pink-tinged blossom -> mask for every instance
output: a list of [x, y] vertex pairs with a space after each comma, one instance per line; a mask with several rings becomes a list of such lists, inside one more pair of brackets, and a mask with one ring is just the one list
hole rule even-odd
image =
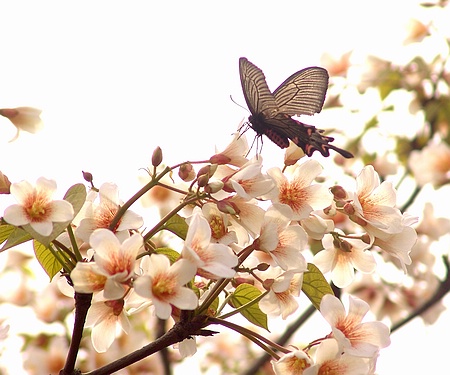
[[235, 209], [235, 213], [230, 217], [230, 221], [234, 224], [235, 223], [243, 227], [251, 236], [255, 237], [259, 232], [265, 212], [262, 208], [257, 205], [257, 201], [253, 199], [253, 200], [248, 201], [236, 195], [231, 198], [220, 201], [226, 204], [230, 204]]
[[137, 294], [152, 301], [155, 308], [156, 315], [161, 319], [168, 319], [172, 311], [172, 305], [183, 310], [194, 310], [198, 305], [198, 298], [194, 291], [188, 288], [183, 286], [191, 280], [195, 276], [197, 269], [193, 263], [185, 259], [181, 259], [177, 261], [172, 265], [167, 257], [161, 254], [153, 254], [149, 257], [145, 257], [141, 263], [144, 274], [135, 280], [134, 284], [134, 288]]
[[334, 221], [330, 219], [325, 219], [313, 213], [311, 213], [309, 217], [303, 220], [302, 220], [301, 224], [304, 229], [310, 238], [317, 240], [321, 240], [326, 233], [329, 233], [335, 229]]
[[95, 262], [85, 263], [80, 261], [71, 273], [71, 277], [76, 291], [83, 293], [93, 292], [98, 290], [104, 280], [104, 289], [103, 294], [104, 298], [113, 300], [123, 298], [125, 291], [125, 287], [134, 275], [135, 261], [139, 250], [143, 244], [143, 239], [141, 235], [137, 233], [128, 238], [121, 244], [119, 240], [112, 232], [106, 229], [98, 229], [91, 235], [90, 242], [95, 254]]
[[225, 179], [226, 184], [224, 189], [228, 191], [235, 191], [237, 195], [246, 200], [251, 200], [249, 199], [260, 197], [267, 193], [274, 188], [274, 183], [271, 178], [261, 173], [262, 163], [262, 157], [255, 157], [240, 168], [237, 172], [233, 173], [230, 177]]
[[25, 131], [33, 134], [43, 129], [43, 124], [40, 116], [42, 111], [38, 109], [31, 107], [18, 107], [16, 108], [8, 108], [0, 109], [0, 115], [9, 119], [16, 128], [18, 133], [8, 142], [13, 142], [19, 137], [20, 131]]
[[376, 267], [376, 262], [371, 252], [367, 249], [369, 245], [358, 239], [344, 239], [340, 240], [336, 239], [330, 234], [326, 234], [323, 239], [322, 243], [324, 247], [324, 250], [319, 251], [314, 257], [312, 262], [324, 273], [331, 272], [331, 279], [338, 288], [343, 288], [349, 285], [354, 280], [355, 274], [355, 269], [363, 273], [372, 273]]
[[289, 141], [289, 145], [285, 150], [284, 160], [284, 164], [285, 166], [289, 166], [293, 165], [305, 155], [304, 151], [301, 148], [291, 141]]
[[365, 301], [349, 296], [349, 308], [347, 314], [341, 300], [330, 294], [326, 294], [322, 299], [320, 305], [320, 312], [332, 328], [332, 332], [331, 336], [337, 340], [342, 350], [351, 355], [370, 358], [377, 354], [380, 349], [386, 347], [390, 344], [389, 329], [386, 325], [378, 321], [372, 322], [362, 322], [363, 318], [369, 310], [369, 306]]
[[304, 374], [306, 369], [313, 365], [313, 362], [309, 356], [303, 351], [299, 350], [295, 350], [282, 356], [278, 361], [272, 361], [272, 366], [274, 371], [276, 375], [300, 375]]
[[442, 236], [450, 232], [450, 221], [448, 218], [440, 217], [436, 217], [434, 213], [434, 208], [431, 202], [425, 202], [422, 216], [422, 220], [416, 229], [417, 233], [423, 234], [431, 238], [432, 240], [437, 241]]
[[339, 345], [337, 341], [333, 339], [328, 339], [321, 342], [316, 351], [314, 364], [303, 371], [303, 375], [370, 375], [371, 373], [369, 369], [369, 362], [366, 358], [356, 357], [345, 353], [341, 354]]
[[373, 244], [377, 246], [399, 260], [403, 271], [406, 272], [406, 265], [410, 265], [412, 262], [410, 255], [410, 253], [417, 240], [417, 234], [414, 228], [404, 226], [401, 232], [393, 234], [388, 234], [375, 230], [369, 232], [373, 240]]
[[174, 348], [178, 348], [181, 358], [192, 357], [197, 351], [197, 347], [196, 340], [195, 336], [192, 336], [174, 345]]
[[19, 203], [10, 206], [5, 209], [3, 217], [5, 221], [14, 226], [19, 226], [30, 225], [33, 230], [43, 236], [49, 236], [52, 232], [54, 222], [69, 222], [74, 217], [74, 211], [72, 206], [68, 201], [62, 200], [52, 200], [52, 196], [56, 190], [56, 182], [42, 177], [37, 179], [35, 187], [25, 180], [17, 183], [13, 183], [10, 188], [11, 193]]
[[201, 210], [203, 215], [208, 222], [211, 229], [211, 241], [227, 245], [231, 243], [237, 243], [238, 239], [235, 231], [229, 231], [229, 216], [218, 210], [217, 205], [212, 203], [207, 203], [202, 206]]
[[320, 184], [315, 184], [311, 185], [315, 178], [321, 173], [323, 169], [317, 161], [311, 159], [296, 167], [290, 180], [277, 167], [269, 169], [267, 173], [274, 179], [276, 186], [267, 196], [274, 203], [279, 203], [288, 205], [293, 210], [293, 220], [301, 220], [307, 218], [312, 211], [326, 208], [332, 204], [332, 196], [324, 185]]
[[227, 145], [225, 149], [221, 152], [216, 149], [216, 154], [211, 157], [210, 162], [214, 164], [226, 164], [233, 165], [239, 167], [243, 166], [247, 161], [246, 156], [249, 150], [248, 145], [246, 138], [237, 132], [233, 134], [233, 138], [231, 142]]
[[187, 259], [197, 267], [197, 274], [205, 277], [214, 279], [221, 278], [232, 278], [235, 274], [233, 267], [237, 266], [238, 262], [238, 258], [230, 248], [223, 244], [211, 242], [211, 228], [207, 220], [198, 213], [195, 213], [191, 219], [183, 249], [181, 253], [182, 258]]
[[268, 294], [262, 298], [259, 304], [260, 309], [266, 314], [273, 316], [281, 316], [284, 320], [298, 309], [297, 297], [299, 297], [301, 290], [303, 278], [303, 274], [306, 270], [302, 269], [300, 270], [291, 270], [284, 272], [272, 280]]
[[380, 184], [380, 179], [377, 173], [371, 165], [367, 165], [356, 178], [357, 190], [353, 198], [352, 211], [349, 217], [354, 221], [363, 225], [364, 229], [368, 230], [367, 225], [368, 224], [381, 231], [388, 233], [398, 233], [403, 229], [402, 220], [402, 215], [400, 211], [396, 206], [396, 192], [391, 182], [385, 181]]
[[[76, 230], [76, 235], [84, 241], [89, 243], [89, 238], [96, 228], [108, 228], [120, 207], [123, 203], [119, 197], [119, 191], [117, 185], [110, 183], [103, 183], [99, 189], [99, 204], [94, 204], [93, 199], [86, 201], [86, 207], [82, 208], [86, 216], [80, 221], [80, 225]], [[129, 236], [128, 230], [139, 229], [143, 224], [143, 218], [132, 211], [127, 210], [117, 224], [113, 231], [119, 238], [122, 241]]]
[[303, 228], [296, 224], [291, 224], [292, 211], [288, 206], [282, 205], [273, 205], [266, 211], [263, 222], [261, 227], [260, 234], [255, 244], [255, 249], [265, 252], [271, 257], [273, 265], [279, 265], [283, 270], [294, 269], [299, 269], [306, 270], [306, 262], [301, 252], [305, 247], [307, 243], [307, 236]]
[[435, 187], [439, 187], [447, 183], [450, 179], [450, 147], [444, 142], [432, 142], [419, 151], [415, 150], [411, 152], [408, 163], [419, 186], [423, 186], [428, 183], [430, 183]]
[[124, 302], [121, 298], [120, 300], [114, 300], [94, 302], [89, 309], [86, 321], [86, 327], [92, 328], [91, 335], [92, 344], [95, 350], [100, 353], [106, 352], [113, 342], [114, 340], [122, 331], [126, 333], [130, 331], [131, 326], [124, 308]]

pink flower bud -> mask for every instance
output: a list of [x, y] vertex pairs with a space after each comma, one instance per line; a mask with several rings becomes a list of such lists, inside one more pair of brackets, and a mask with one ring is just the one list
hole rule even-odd
[[224, 200], [217, 202], [217, 208], [220, 209], [218, 210], [227, 214], [235, 215], [239, 214], [240, 211], [236, 205], [228, 200]]
[[216, 193], [222, 189], [224, 187], [224, 183], [221, 181], [214, 181], [209, 183], [205, 186], [204, 191], [210, 194], [212, 194]]
[[161, 164], [163, 157], [161, 148], [159, 146], [157, 147], [156, 147], [152, 155], [152, 165], [155, 167], [159, 166]]
[[222, 154], [217, 154], [213, 156], [212, 156], [209, 161], [211, 164], [215, 164], [219, 165], [228, 164], [231, 160], [232, 159], [227, 156]]
[[331, 186], [330, 190], [333, 195], [335, 199], [339, 200], [343, 200], [347, 198], [347, 193], [344, 188], [338, 185], [336, 185], [332, 187]]
[[193, 168], [192, 164], [188, 163], [184, 164], [183, 164], [180, 166], [178, 174], [181, 179], [186, 182], [191, 181], [195, 178], [196, 174], [194, 169]]

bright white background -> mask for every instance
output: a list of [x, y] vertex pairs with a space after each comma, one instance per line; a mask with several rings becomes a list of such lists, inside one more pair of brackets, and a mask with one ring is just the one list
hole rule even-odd
[[[0, 107], [34, 106], [42, 109], [45, 129], [35, 136], [24, 132], [15, 143], [7, 143], [16, 131], [5, 119], [0, 119], [0, 168], [13, 182], [23, 179], [33, 180], [42, 175], [56, 180], [62, 192], [73, 183], [82, 182], [81, 169], [92, 172], [98, 186], [105, 181], [117, 182], [124, 200], [139, 187], [137, 177], [140, 168], [148, 166], [153, 149], [160, 145], [168, 164], [189, 160], [210, 158], [216, 144], [225, 145], [241, 120], [249, 114], [230, 100], [230, 96], [245, 107], [238, 74], [238, 57], [245, 56], [264, 70], [269, 86], [273, 89], [289, 75], [306, 66], [320, 64], [320, 56], [326, 52], [338, 55], [351, 49], [389, 56], [399, 51], [407, 22], [412, 17], [420, 17], [421, 12], [415, 1], [396, 2], [385, 0], [376, 2], [358, 1], [276, 1], [234, 1], [219, 2], [197, 1], [142, 2], [138, 1], [79, 2], [53, 1], [0, 3]], [[445, 324], [425, 328], [418, 319], [406, 329], [392, 335], [392, 345], [380, 353], [378, 374], [414, 374], [446, 368], [448, 351], [443, 344], [449, 332]], [[267, 141], [263, 152], [283, 154]], [[441, 318], [448, 324], [450, 314], [446, 313]]]

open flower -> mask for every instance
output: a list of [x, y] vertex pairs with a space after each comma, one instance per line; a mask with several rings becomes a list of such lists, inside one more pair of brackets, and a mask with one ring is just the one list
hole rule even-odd
[[288, 205], [293, 210], [293, 215], [292, 220], [301, 220], [307, 218], [313, 210], [322, 209], [326, 208], [332, 204], [332, 197], [327, 188], [321, 184], [311, 184], [316, 177], [322, 172], [322, 168], [317, 161], [311, 159], [296, 167], [290, 180], [283, 174], [279, 168], [270, 168], [267, 173], [275, 180], [276, 186], [267, 196], [274, 203], [279, 203]]
[[302, 285], [303, 277], [303, 273], [308, 269], [303, 269], [291, 270], [284, 272], [274, 279], [270, 287], [269, 293], [264, 297], [263, 297], [259, 303], [259, 307], [265, 314], [269, 314], [275, 316], [280, 316], [285, 319], [297, 310], [299, 305], [296, 297], [299, 297]]
[[52, 196], [56, 190], [56, 182], [40, 176], [36, 182], [35, 187], [26, 181], [14, 183], [10, 186], [11, 193], [19, 203], [6, 208], [4, 212], [4, 220], [10, 224], [16, 226], [23, 226], [29, 224], [33, 230], [43, 236], [48, 236], [52, 233], [53, 227], [53, 222], [68, 222], [74, 217], [74, 211], [72, 206], [68, 201], [62, 200], [52, 200]]
[[238, 132], [233, 134], [233, 138], [229, 145], [221, 152], [216, 149], [216, 154], [211, 157], [210, 160], [211, 163], [220, 165], [227, 164], [235, 166], [240, 167], [248, 161], [245, 156], [248, 152], [248, 144], [246, 138]]
[[142, 269], [146, 272], [134, 282], [134, 289], [137, 294], [152, 301], [155, 308], [156, 315], [161, 319], [168, 319], [172, 311], [172, 305], [183, 310], [192, 310], [196, 308], [198, 304], [198, 296], [190, 289], [183, 286], [191, 280], [195, 275], [197, 270], [195, 265], [191, 262], [185, 259], [181, 259], [170, 265], [169, 259], [165, 256], [161, 254], [153, 254], [149, 257], [145, 257], [141, 263]]
[[232, 278], [235, 274], [233, 267], [237, 266], [238, 262], [238, 258], [230, 248], [223, 244], [211, 242], [211, 228], [207, 220], [198, 213], [195, 213], [191, 219], [184, 246], [181, 254], [182, 258], [187, 259], [196, 265], [198, 274], [202, 276], [215, 279], [218, 278]]
[[43, 128], [43, 124], [40, 118], [41, 110], [31, 107], [19, 107], [15, 108], [8, 108], [0, 109], [0, 115], [5, 117], [9, 119], [17, 129], [17, 134], [8, 142], [12, 142], [17, 139], [19, 135], [21, 130], [31, 133], [35, 133]]
[[[85, 218], [81, 219], [79, 226], [76, 230], [76, 235], [84, 241], [89, 242], [90, 235], [98, 228], [108, 228], [123, 202], [119, 199], [119, 191], [117, 185], [110, 183], [105, 183], [100, 186], [98, 195], [99, 197], [99, 204], [95, 204], [93, 198], [86, 200], [86, 207], [82, 207], [85, 214]], [[128, 230], [140, 228], [143, 224], [142, 217], [128, 209], [117, 224], [113, 231], [121, 241], [130, 236]]]
[[307, 243], [307, 236], [303, 228], [298, 225], [291, 225], [292, 210], [287, 206], [278, 204], [272, 206], [266, 211], [262, 225], [260, 235], [255, 244], [257, 250], [264, 252], [270, 256], [271, 260], [261, 259], [259, 251], [256, 255], [259, 259], [279, 266], [284, 270], [293, 269], [299, 269], [306, 270], [306, 262], [300, 251], [304, 249]]
[[357, 190], [353, 200], [353, 207], [354, 213], [350, 217], [354, 216], [353, 220], [362, 223], [365, 228], [369, 233], [371, 226], [386, 233], [398, 233], [402, 231], [402, 215], [400, 211], [396, 206], [396, 192], [391, 182], [385, 181], [380, 184], [380, 179], [377, 173], [371, 165], [367, 165], [356, 178]]
[[370, 358], [377, 354], [380, 348], [384, 348], [390, 344], [389, 331], [388, 327], [380, 322], [362, 322], [362, 319], [369, 310], [369, 306], [365, 301], [349, 296], [349, 308], [347, 314], [341, 301], [331, 294], [326, 294], [322, 299], [320, 305], [320, 312], [332, 328], [332, 335], [339, 343], [343, 351], [351, 355]]
[[450, 180], [450, 148], [447, 143], [443, 141], [438, 143], [434, 141], [428, 144], [421, 150], [413, 150], [410, 155], [408, 164], [412, 171], [417, 182], [420, 186], [424, 186], [425, 184], [430, 183], [436, 188], [441, 186]]
[[83, 263], [85, 262], [79, 262], [71, 273], [71, 277], [76, 291], [82, 293], [91, 293], [103, 288], [104, 290], [103, 294], [105, 299], [119, 299], [123, 297], [125, 290], [124, 286], [131, 278], [134, 274], [134, 267], [137, 254], [143, 243], [143, 239], [141, 235], [137, 233], [133, 235], [122, 243], [119, 240], [112, 232], [106, 229], [98, 229], [91, 235], [90, 242], [95, 254], [95, 262]]
[[225, 178], [225, 188], [231, 191], [235, 191], [239, 196], [246, 200], [259, 197], [269, 192], [274, 186], [273, 180], [269, 176], [261, 174], [262, 162], [262, 157], [255, 157], [241, 167], [240, 170]]
[[92, 327], [91, 340], [94, 348], [97, 352], [102, 353], [106, 351], [110, 347], [118, 333], [122, 331], [128, 333], [131, 327], [130, 323], [124, 309], [124, 300], [120, 299], [118, 300], [114, 300], [94, 302], [89, 309], [86, 321], [86, 327]]
[[337, 341], [333, 339], [327, 339], [320, 343], [315, 354], [315, 364], [307, 368], [303, 373], [303, 375], [325, 375], [329, 374], [338, 375], [372, 374], [369, 371], [369, 362], [364, 358], [352, 356], [347, 353], [341, 353], [339, 345]]
[[339, 288], [343, 288], [349, 285], [354, 280], [354, 269], [364, 273], [370, 273], [374, 271], [376, 267], [376, 262], [370, 250], [365, 250], [370, 246], [359, 239], [346, 239], [342, 241], [333, 238], [332, 234], [326, 234], [323, 239], [322, 243], [325, 249], [319, 252], [314, 256], [313, 263], [324, 273], [331, 272], [331, 278], [334, 284]]
[[304, 351], [300, 350], [296, 350], [284, 355], [277, 361], [272, 363], [273, 369], [276, 375], [300, 375], [304, 374], [305, 369], [309, 368], [314, 363], [311, 359]]

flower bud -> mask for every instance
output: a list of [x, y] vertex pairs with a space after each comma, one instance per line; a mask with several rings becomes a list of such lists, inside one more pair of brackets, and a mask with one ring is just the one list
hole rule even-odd
[[210, 194], [212, 194], [216, 193], [221, 190], [224, 186], [224, 183], [221, 181], [220, 180], [216, 181], [210, 182], [205, 186], [204, 191]]
[[187, 181], [191, 181], [195, 178], [196, 174], [192, 164], [188, 163], [185, 163], [180, 166], [178, 173], [179, 177], [184, 181], [189, 182]]
[[355, 210], [354, 206], [350, 203], [346, 203], [343, 208], [344, 212], [349, 215], [353, 215], [355, 214]]
[[369, 234], [366, 233], [361, 236], [361, 240], [365, 243], [369, 244], [371, 243], [371, 239]]
[[11, 183], [7, 177], [1, 171], [0, 174], [0, 194], [10, 194], [10, 189]]
[[240, 211], [236, 205], [228, 200], [224, 200], [217, 202], [217, 208], [220, 209], [218, 210], [227, 214], [235, 215], [239, 214]]
[[159, 146], [157, 147], [156, 147], [152, 155], [152, 165], [155, 167], [159, 166], [161, 164], [163, 157], [161, 148]]
[[343, 200], [347, 198], [347, 193], [345, 189], [342, 186], [336, 185], [332, 187], [331, 186], [330, 190], [333, 195], [335, 199], [339, 200]]
[[197, 173], [197, 175], [198, 177], [202, 175], [206, 174], [210, 177], [212, 177], [217, 169], [217, 164], [210, 164], [212, 165], [207, 165], [201, 168], [200, 169]]
[[259, 271], [266, 271], [270, 266], [269, 264], [265, 263], [261, 263], [255, 268]]
[[197, 185], [200, 187], [204, 187], [208, 184], [210, 177], [208, 174], [202, 174], [204, 175], [200, 175], [197, 180]]
[[93, 175], [89, 172], [82, 171], [82, 173], [84, 180], [92, 184], [93, 180]]
[[219, 165], [228, 164], [231, 160], [232, 159], [227, 156], [222, 154], [217, 154], [213, 156], [212, 156], [209, 161], [211, 164], [215, 164]]
[[352, 247], [353, 247], [350, 243], [346, 241], [342, 241], [340, 245], [341, 250], [343, 250], [345, 252], [350, 252], [352, 251]]

